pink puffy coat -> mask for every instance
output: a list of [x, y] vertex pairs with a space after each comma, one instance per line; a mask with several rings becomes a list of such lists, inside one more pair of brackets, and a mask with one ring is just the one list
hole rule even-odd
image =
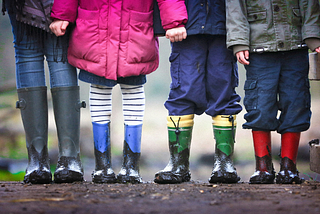
[[[158, 66], [159, 61], [158, 44], [158, 40], [154, 37], [153, 26], [153, 0], [55, 0], [53, 5], [51, 17], [57, 19], [75, 22], [75, 27], [72, 32], [70, 39], [68, 54], [68, 59], [69, 63], [76, 67], [87, 71], [99, 76], [102, 76], [108, 79], [115, 80], [119, 77], [126, 77], [152, 73]], [[163, 26], [165, 30], [175, 27], [183, 26], [187, 20], [187, 13], [184, 0], [158, 0], [159, 7]]]

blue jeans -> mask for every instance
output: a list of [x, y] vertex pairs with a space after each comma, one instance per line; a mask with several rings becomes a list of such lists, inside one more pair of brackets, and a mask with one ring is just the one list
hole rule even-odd
[[[242, 124], [244, 129], [251, 129], [255, 131], [276, 131], [281, 134], [288, 132], [301, 132], [307, 130], [310, 125], [311, 112], [310, 107], [311, 100], [310, 98], [308, 72], [309, 68], [308, 59], [308, 50], [304, 49], [302, 50], [296, 50], [281, 52], [256, 54], [258, 53], [251, 53], [249, 58], [250, 64], [245, 66], [247, 79], [244, 87], [245, 91], [244, 104], [247, 111], [245, 115], [246, 123]], [[278, 110], [281, 113], [278, 115]]]
[[172, 43], [172, 52], [170, 57], [171, 67], [171, 75], [172, 81], [168, 100], [165, 102], [165, 106], [169, 112], [169, 115], [182, 115], [195, 114], [199, 115], [205, 112], [209, 116], [225, 115], [231, 115], [239, 113], [242, 109], [240, 103], [240, 96], [236, 93], [235, 89], [238, 85], [238, 73], [236, 60], [232, 52], [226, 48], [225, 41], [225, 36], [209, 35], [192, 35], [180, 42]]
[[49, 33], [45, 36], [44, 47], [42, 48], [40, 44], [40, 40], [33, 39], [24, 35], [21, 41], [17, 44], [16, 40], [17, 26], [17, 22], [15, 18], [15, 13], [9, 14], [12, 27], [13, 37], [14, 35], [16, 66], [16, 80], [17, 88], [36, 87], [42, 86], [46, 86], [45, 76], [44, 61], [44, 56], [48, 64], [50, 77], [50, 84], [51, 88], [56, 87], [77, 86], [78, 84], [76, 68], [72, 66], [67, 62], [61, 62], [62, 50], [62, 46], [60, 42], [57, 46], [57, 38]]

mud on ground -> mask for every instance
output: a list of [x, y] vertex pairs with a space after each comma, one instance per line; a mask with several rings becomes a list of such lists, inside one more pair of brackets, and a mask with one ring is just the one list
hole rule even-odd
[[0, 182], [0, 213], [69, 213], [85, 214], [94, 213], [142, 213], [230, 213], [234, 214], [241, 213], [270, 213], [274, 214], [281, 213], [320, 213], [320, 183], [313, 181], [308, 181], [299, 185], [251, 185], [247, 183], [229, 184], [213, 184], [198, 182], [190, 182], [181, 184], [161, 185], [150, 182], [139, 184], [94, 184], [90, 182], [75, 183], [69, 184], [53, 184], [37, 185], [25, 184], [18, 182]]

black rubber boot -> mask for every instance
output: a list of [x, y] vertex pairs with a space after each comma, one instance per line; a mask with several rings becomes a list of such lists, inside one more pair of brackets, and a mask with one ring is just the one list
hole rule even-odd
[[[186, 182], [190, 181], [191, 175], [189, 168], [189, 163], [190, 147], [192, 135], [193, 121], [193, 115], [188, 115], [184, 116], [171, 116], [167, 117], [173, 120], [171, 124], [168, 118], [168, 125], [169, 146], [170, 158], [169, 162], [166, 167], [162, 170], [156, 173], [154, 181], [155, 183], [166, 184], [170, 184]], [[183, 127], [179, 127], [180, 123], [184, 124]], [[171, 127], [173, 123], [174, 127]]]
[[141, 142], [142, 124], [140, 125], [125, 125], [125, 136], [123, 152], [123, 162], [122, 167], [118, 175], [117, 176], [117, 182], [122, 183], [131, 183], [133, 184], [142, 183], [142, 179], [139, 172], [139, 166], [141, 151]]
[[255, 130], [257, 131], [252, 131], [252, 134], [255, 154], [256, 166], [254, 174], [250, 177], [249, 182], [251, 184], [272, 184], [274, 183], [275, 173], [272, 161], [271, 146], [271, 132], [269, 131], [261, 131]]
[[256, 170], [254, 174], [250, 177], [249, 182], [251, 184], [272, 184], [274, 183], [275, 175], [274, 167], [273, 166], [271, 154], [270, 155], [266, 155], [263, 157], [261, 157], [255, 156], [256, 162]]
[[95, 165], [95, 170], [92, 174], [92, 181], [95, 183], [115, 183], [116, 181], [116, 177], [114, 172], [111, 166], [111, 155], [110, 132], [110, 122], [103, 124], [92, 122], [93, 128], [94, 143]]
[[80, 102], [79, 95], [79, 86], [71, 86], [69, 87], [57, 87], [51, 89], [56, 124], [58, 136], [59, 146], [59, 156], [57, 166], [54, 175], [54, 182], [59, 183], [70, 183], [78, 181], [83, 181], [83, 169], [82, 164], [80, 158], [80, 145], [79, 141], [80, 129], [80, 108], [85, 106], [85, 102]]
[[17, 90], [19, 99], [15, 106], [21, 110], [21, 115], [26, 137], [26, 143], [28, 154], [28, 165], [26, 170], [26, 174], [24, 178], [24, 183], [43, 184], [52, 183], [52, 176], [50, 168], [47, 145], [48, 131], [48, 117], [47, 94], [47, 87], [42, 87], [22, 88]]
[[293, 184], [293, 183], [297, 184], [301, 184], [303, 181], [303, 179], [300, 179], [299, 175], [299, 171], [297, 170], [296, 165], [293, 161], [286, 157], [282, 158], [281, 157], [280, 168], [280, 172], [277, 174], [276, 179], [276, 183], [279, 184]]

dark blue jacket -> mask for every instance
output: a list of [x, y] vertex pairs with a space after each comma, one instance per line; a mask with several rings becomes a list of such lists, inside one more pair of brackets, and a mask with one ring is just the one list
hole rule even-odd
[[[185, 0], [186, 5], [188, 13], [188, 21], [186, 25], [187, 33], [189, 35], [201, 34], [220, 35], [226, 35], [226, 19], [225, 4], [225, 0]], [[161, 23], [159, 15], [157, 11], [157, 7], [155, 5], [154, 22], [154, 26], [155, 34], [164, 35], [164, 31], [161, 28]]]

